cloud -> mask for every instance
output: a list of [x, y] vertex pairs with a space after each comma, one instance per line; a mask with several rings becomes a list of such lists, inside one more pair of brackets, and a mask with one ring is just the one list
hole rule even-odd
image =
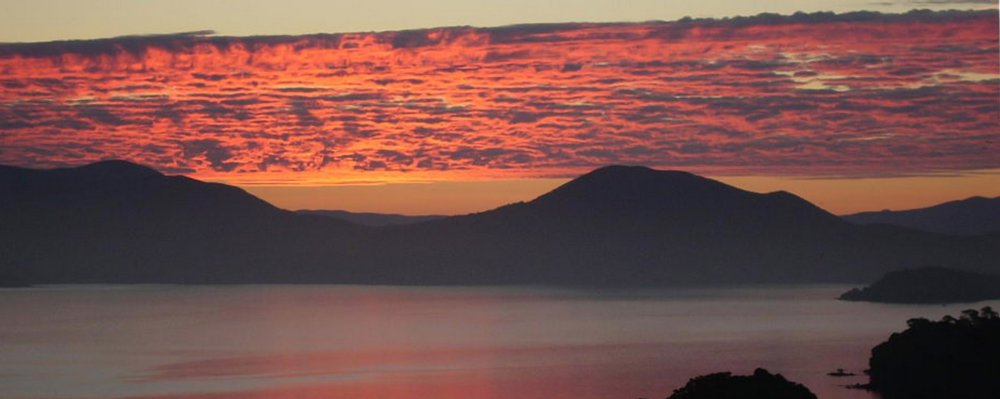
[[961, 4], [990, 4], [994, 5], [998, 3], [993, 0], [912, 0], [907, 2], [913, 4], [936, 5]]
[[234, 156], [229, 149], [223, 146], [219, 140], [211, 139], [195, 139], [193, 140], [185, 140], [178, 143], [182, 147], [181, 157], [188, 159], [192, 159], [202, 157], [208, 161], [209, 165], [213, 170], [227, 172], [231, 171], [237, 168], [240, 164], [228, 161]]
[[303, 100], [293, 100], [290, 105], [291, 106], [290, 113], [297, 118], [297, 124], [304, 127], [311, 126], [321, 126], [325, 123], [318, 118], [311, 112], [310, 107], [314, 107], [315, 105]]
[[85, 105], [77, 112], [77, 116], [84, 119], [89, 119], [96, 123], [113, 126], [122, 126], [131, 124], [131, 122], [123, 119], [113, 113], [103, 106], [89, 105]]
[[315, 182], [373, 171], [443, 177], [515, 177], [569, 175], [613, 161], [709, 172], [847, 176], [999, 168], [1000, 135], [998, 22], [994, 12], [912, 12], [902, 14], [821, 13], [616, 24], [549, 24], [483, 28], [457, 27], [396, 32], [236, 38], [211, 35], [207, 32], [50, 43], [0, 44], [0, 163], [49, 167], [117, 156], [221, 180]]
[[87, 40], [73, 40], [30, 43], [16, 43], [0, 44], [0, 56], [8, 56], [17, 55], [33, 57], [57, 57], [67, 53], [72, 54], [92, 56], [109, 55], [117, 55], [125, 53], [136, 55], [144, 55], [147, 49], [151, 47], [158, 47], [178, 51], [184, 48], [194, 40], [214, 34], [214, 31], [205, 30], [167, 34], [139, 35], [124, 36], [105, 39]]

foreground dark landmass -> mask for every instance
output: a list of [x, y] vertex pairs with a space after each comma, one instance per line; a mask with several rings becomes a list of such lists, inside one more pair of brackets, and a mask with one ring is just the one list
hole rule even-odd
[[[872, 349], [868, 371], [869, 383], [847, 387], [874, 391], [883, 399], [1000, 399], [1000, 315], [990, 307], [984, 307], [980, 310], [964, 310], [959, 318], [947, 316], [936, 322], [921, 318], [907, 320], [908, 328], [900, 333], [893, 333], [888, 340]], [[693, 378], [683, 387], [676, 390], [667, 399], [780, 399], [817, 398], [805, 386], [787, 380], [779, 374], [771, 374], [763, 369], [757, 369], [751, 376], [735, 376], [727, 372], [710, 374]], [[838, 377], [855, 375], [839, 369], [827, 375]]]
[[668, 399], [808, 399], [816, 399], [815, 395], [803, 385], [789, 381], [779, 374], [771, 374], [766, 370], [757, 368], [752, 375], [746, 376], [733, 375], [728, 372], [710, 374], [693, 378], [683, 387], [676, 390]]
[[1000, 299], [1000, 276], [965, 271], [940, 267], [927, 267], [921, 268], [890, 272], [871, 285], [861, 289], [853, 289], [840, 296], [840, 300], [894, 303], [912, 303], [916, 304], [937, 303], [951, 303], [974, 302], [993, 299]]
[[843, 216], [846, 220], [860, 224], [885, 224], [906, 227], [924, 231], [960, 235], [976, 235], [1000, 232], [1000, 197], [994, 198], [973, 197], [963, 200], [953, 201], [925, 208], [897, 211], [886, 210], [875, 212], [866, 212]]
[[310, 215], [326, 216], [343, 220], [361, 225], [372, 226], [379, 226], [402, 225], [443, 219], [448, 216], [436, 215], [408, 215], [392, 214], [357, 212], [352, 212], [341, 210], [299, 210], [295, 213]]
[[535, 199], [484, 212], [417, 223], [379, 227], [365, 226], [326, 216], [302, 214], [279, 209], [235, 187], [162, 174], [152, 169], [121, 161], [107, 161], [80, 167], [44, 170], [0, 166], [0, 274], [17, 275], [29, 283], [341, 283], [370, 284], [523, 284], [609, 286], [765, 283], [852, 282], [869, 281], [886, 272], [918, 264], [941, 264], [987, 272], [1000, 272], [1000, 236], [956, 237], [882, 225], [858, 227], [787, 192], [753, 193], [688, 173], [621, 166], [601, 167]]
[[1000, 399], [1000, 316], [988, 306], [980, 311], [967, 310], [958, 318], [947, 316], [936, 322], [921, 318], [908, 320], [908, 330], [894, 334], [885, 342], [873, 348], [869, 363], [870, 389], [880, 394], [883, 399]]

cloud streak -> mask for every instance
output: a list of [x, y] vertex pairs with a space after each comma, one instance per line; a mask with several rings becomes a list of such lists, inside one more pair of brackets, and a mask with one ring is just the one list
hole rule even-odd
[[568, 176], [605, 163], [636, 163], [708, 173], [853, 176], [1000, 168], [1000, 63], [995, 12], [922, 12], [895, 15], [872, 13], [823, 13], [631, 24], [573, 24], [527, 25], [483, 29], [463, 27], [397, 32], [243, 38], [204, 36], [205, 32], [83, 41], [0, 45], [0, 163], [28, 166], [56, 166], [109, 158], [125, 158], [167, 170], [191, 171], [196, 176], [249, 184], [256, 182], [318, 183], [383, 175], [436, 178]]

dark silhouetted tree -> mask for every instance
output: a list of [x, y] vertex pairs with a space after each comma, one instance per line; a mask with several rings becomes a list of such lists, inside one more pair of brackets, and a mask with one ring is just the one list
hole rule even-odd
[[789, 381], [779, 374], [771, 374], [766, 370], [757, 368], [751, 376], [743, 376], [733, 375], [728, 372], [710, 374], [693, 378], [683, 387], [676, 390], [668, 399], [816, 399], [815, 395], [803, 385]]
[[946, 316], [936, 322], [921, 318], [908, 320], [908, 330], [892, 334], [889, 340], [873, 348], [870, 363], [870, 388], [879, 393], [885, 399], [995, 399], [1000, 398], [1000, 317], [991, 307], [985, 307], [978, 311], [973, 309], [963, 311], [960, 317]]

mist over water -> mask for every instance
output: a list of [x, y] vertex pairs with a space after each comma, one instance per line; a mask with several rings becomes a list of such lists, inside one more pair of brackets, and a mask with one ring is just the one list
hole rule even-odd
[[760, 366], [805, 384], [822, 399], [872, 398], [868, 393], [839, 387], [863, 381], [865, 377], [831, 378], [825, 374], [840, 367], [859, 374], [866, 367], [870, 349], [914, 317], [938, 318], [971, 307], [1000, 306], [1000, 302], [938, 306], [893, 305], [841, 302], [833, 299], [849, 286], [765, 287], [631, 291], [598, 291], [518, 287], [393, 287], [268, 285], [264, 286], [62, 286], [0, 290], [0, 396], [7, 398], [302, 398], [341, 397], [364, 398], [664, 398], [695, 375], [719, 371], [747, 373]]

